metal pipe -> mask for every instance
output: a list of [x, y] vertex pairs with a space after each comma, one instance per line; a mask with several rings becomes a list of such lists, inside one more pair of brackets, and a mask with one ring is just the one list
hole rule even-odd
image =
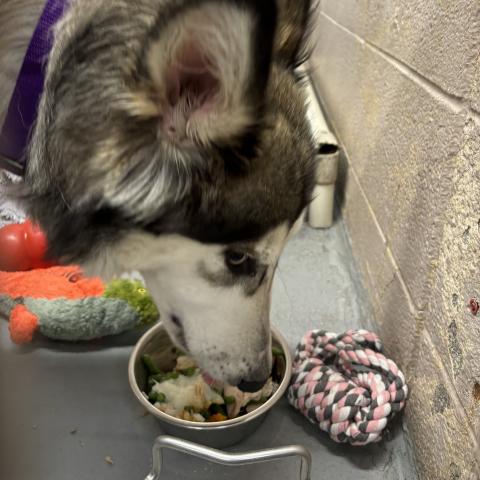
[[331, 226], [333, 222], [334, 201], [335, 191], [335, 183], [338, 175], [339, 153], [339, 147], [337, 139], [328, 126], [325, 116], [323, 112], [312, 82], [307, 74], [307, 79], [305, 87], [307, 98], [307, 116], [313, 137], [316, 143], [317, 176], [316, 183], [313, 194], [313, 199], [308, 210], [308, 222], [314, 228], [327, 228]]

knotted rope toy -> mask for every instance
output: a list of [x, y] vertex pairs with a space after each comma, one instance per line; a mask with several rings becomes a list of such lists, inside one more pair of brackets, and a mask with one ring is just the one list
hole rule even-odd
[[311, 422], [318, 425], [321, 430], [327, 432], [334, 441], [359, 446], [381, 440], [383, 431], [392, 417], [403, 409], [408, 395], [408, 388], [403, 374], [395, 363], [382, 354], [382, 345], [378, 335], [366, 330], [350, 330], [340, 335], [322, 330], [313, 330], [306, 334], [297, 347], [294, 363], [292, 379], [288, 392], [288, 401]]

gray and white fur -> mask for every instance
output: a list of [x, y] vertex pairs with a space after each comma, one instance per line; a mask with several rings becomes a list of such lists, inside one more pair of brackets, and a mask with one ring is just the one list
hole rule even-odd
[[[270, 291], [278, 259], [310, 199], [314, 178], [313, 145], [307, 124], [302, 86], [295, 69], [302, 60], [311, 1], [295, 0], [72, 0], [66, 14], [55, 27], [55, 41], [48, 63], [45, 87], [28, 151], [28, 167], [18, 195], [30, 215], [47, 232], [50, 256], [65, 262], [79, 262], [89, 270], [107, 277], [131, 270], [141, 271], [156, 301], [167, 329], [176, 344], [194, 356], [211, 376], [234, 384], [253, 385], [265, 381], [271, 367], [269, 325]], [[44, 2], [32, 0], [3, 0], [0, 6], [0, 119], [3, 118], [18, 70]]]

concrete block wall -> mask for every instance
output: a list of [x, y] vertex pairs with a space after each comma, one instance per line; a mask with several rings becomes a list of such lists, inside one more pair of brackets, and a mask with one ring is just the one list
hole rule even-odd
[[313, 77], [334, 128], [342, 143], [344, 155], [340, 185], [342, 209], [351, 237], [353, 250], [371, 297], [377, 322], [388, 353], [399, 362], [406, 372], [412, 390], [405, 415], [415, 446], [420, 478], [427, 480], [480, 480], [480, 312], [475, 316], [474, 299], [480, 300], [480, 1], [466, 0], [320, 0], [314, 34]]

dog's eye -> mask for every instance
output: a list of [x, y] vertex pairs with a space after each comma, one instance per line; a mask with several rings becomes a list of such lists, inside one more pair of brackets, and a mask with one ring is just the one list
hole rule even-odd
[[226, 254], [226, 259], [228, 264], [232, 266], [238, 266], [247, 261], [248, 256], [247, 254], [243, 252], [231, 251], [227, 251]]
[[233, 274], [240, 275], [244, 275], [255, 276], [257, 271], [255, 258], [246, 253], [233, 250], [227, 250], [225, 253], [225, 261], [226, 265]]

